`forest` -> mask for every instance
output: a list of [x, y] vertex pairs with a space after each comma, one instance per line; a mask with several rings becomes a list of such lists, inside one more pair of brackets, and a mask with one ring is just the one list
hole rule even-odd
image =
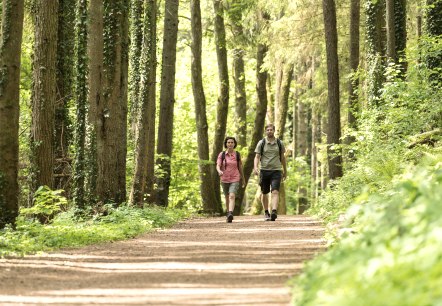
[[256, 143], [264, 137], [264, 125], [274, 123], [277, 137], [285, 143], [288, 174], [280, 189], [278, 215], [310, 215], [322, 220], [326, 228], [327, 250], [307, 263], [301, 274], [290, 281], [294, 305], [440, 305], [442, 301], [442, 92], [442, 0], [164, 0], [1, 0], [0, 69], [0, 257], [124, 239], [174, 223], [192, 215], [213, 217], [225, 215], [225, 203], [215, 165], [226, 136], [235, 136], [241, 153], [246, 186], [237, 193], [234, 215], [263, 215], [257, 178], [253, 173]]

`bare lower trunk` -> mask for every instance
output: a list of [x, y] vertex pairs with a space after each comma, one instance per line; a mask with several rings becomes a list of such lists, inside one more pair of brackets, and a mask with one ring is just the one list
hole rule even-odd
[[160, 104], [158, 133], [157, 154], [157, 163], [163, 172], [162, 176], [156, 178], [157, 185], [156, 198], [156, 204], [163, 206], [168, 206], [169, 189], [171, 177], [171, 162], [172, 150], [173, 128], [174, 109], [175, 97], [175, 83], [176, 61], [176, 50], [178, 26], [178, 14], [179, 0], [166, 0], [165, 5], [166, 9], [164, 23], [164, 30], [162, 62], [161, 77]]
[[4, 228], [6, 224], [14, 224], [18, 213], [18, 199], [19, 191], [18, 180], [19, 140], [19, 111], [20, 61], [23, 27], [24, 5], [23, 0], [13, 0], [9, 1], [3, 1], [2, 18], [2, 27], [0, 51], [0, 133], [0, 229]]
[[192, 87], [195, 104], [195, 113], [197, 129], [197, 138], [199, 162], [199, 168], [201, 184], [200, 188], [202, 200], [203, 210], [208, 213], [215, 213], [218, 207], [216, 200], [214, 189], [214, 185], [209, 162], [208, 127], [206, 112], [206, 101], [203, 88], [201, 55], [202, 51], [202, 36], [201, 17], [200, 0], [190, 0], [191, 13], [192, 39], [191, 49], [192, 53], [191, 75], [192, 81]]
[[215, 40], [218, 66], [219, 84], [219, 92], [217, 104], [217, 120], [215, 126], [214, 142], [212, 148], [211, 158], [212, 164], [212, 176], [214, 183], [214, 190], [218, 206], [217, 211], [222, 211], [221, 203], [220, 184], [220, 180], [216, 170], [216, 162], [219, 152], [223, 150], [223, 144], [226, 131], [229, 100], [229, 82], [227, 57], [226, 36], [224, 22], [224, 13], [222, 0], [213, 0], [215, 16]]
[[338, 57], [337, 46], [336, 9], [334, 0], [323, 0], [323, 11], [324, 19], [327, 62], [328, 90], [328, 127], [327, 132], [328, 156], [329, 176], [331, 180], [342, 176], [342, 158], [340, 150], [334, 147], [340, 143], [341, 130], [340, 123], [339, 76]]
[[45, 1], [39, 0], [35, 2], [35, 32], [33, 74], [32, 107], [32, 117], [31, 140], [32, 156], [34, 167], [32, 171], [35, 175], [31, 189], [32, 193], [40, 186], [45, 185], [53, 189], [53, 183], [54, 149], [53, 144], [54, 139], [55, 123], [54, 119], [56, 95], [56, 66], [58, 15], [58, 1]]
[[[261, 67], [263, 64], [264, 58], [267, 51], [267, 46], [262, 44], [258, 44], [257, 51], [257, 64], [256, 68], [257, 80], [256, 88], [257, 90], [256, 113], [254, 123], [254, 128], [251, 140], [248, 149], [247, 155], [244, 161], [243, 173], [244, 173], [246, 184], [247, 185], [252, 172], [255, 155], [254, 151], [257, 144], [262, 137], [265, 123], [265, 118], [267, 106], [267, 93], [266, 89], [267, 71], [261, 71]], [[239, 188], [238, 194], [237, 194], [234, 214], [238, 215], [240, 212], [245, 190], [245, 188]]]

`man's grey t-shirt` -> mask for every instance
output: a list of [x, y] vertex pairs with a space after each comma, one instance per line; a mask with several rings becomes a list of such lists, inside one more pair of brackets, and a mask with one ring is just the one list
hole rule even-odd
[[[282, 166], [279, 154], [279, 147], [277, 143], [276, 139], [271, 143], [266, 139], [262, 157], [261, 158], [261, 170], [282, 170]], [[255, 149], [255, 153], [261, 154], [261, 148], [262, 138], [258, 143]], [[285, 146], [281, 140], [281, 154], [284, 154], [285, 150]]]

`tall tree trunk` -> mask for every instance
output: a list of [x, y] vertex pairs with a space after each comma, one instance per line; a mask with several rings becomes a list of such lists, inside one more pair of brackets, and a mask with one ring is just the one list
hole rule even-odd
[[15, 225], [15, 221], [18, 214], [18, 199], [19, 191], [18, 180], [19, 140], [19, 97], [21, 54], [21, 46], [23, 30], [24, 0], [2, 1], [2, 12], [0, 50], [0, 229], [4, 228], [6, 224], [10, 224]]
[[368, 73], [367, 80], [367, 101], [370, 106], [377, 106], [380, 102], [381, 91], [384, 80], [385, 60], [384, 61], [385, 49], [385, 34], [383, 30], [385, 27], [385, 0], [379, 0], [375, 2], [371, 0], [366, 0], [365, 4], [366, 22], [366, 31], [367, 69]]
[[127, 53], [128, 49], [127, 34], [128, 30], [127, 1], [115, 2], [109, 0], [104, 2], [104, 29], [103, 72], [103, 101], [96, 105], [97, 125], [96, 129], [97, 137], [97, 162], [98, 166], [97, 177], [97, 199], [103, 203], [110, 202], [118, 204], [126, 201], [126, 128], [127, 104]]
[[72, 132], [70, 126], [68, 101], [72, 100], [73, 90], [74, 49], [75, 41], [75, 12], [76, 0], [59, 0], [58, 19], [57, 67], [57, 85], [55, 111], [55, 170], [54, 187], [57, 189], [64, 189], [69, 195], [69, 188], [70, 161], [68, 151]]
[[232, 51], [233, 78], [235, 87], [235, 132], [237, 141], [239, 146], [244, 147], [247, 145], [247, 103], [245, 83], [245, 71], [244, 56], [245, 52], [243, 47], [241, 47], [244, 43], [244, 32], [242, 24], [242, 3], [238, 0], [232, 0], [230, 6], [227, 11], [229, 17], [230, 17], [234, 43], [235, 47]]
[[339, 68], [338, 61], [337, 40], [336, 15], [335, 0], [323, 0], [323, 8], [327, 61], [328, 89], [328, 124], [327, 135], [329, 176], [331, 180], [342, 176], [342, 156], [340, 150], [334, 148], [334, 146], [339, 144], [341, 135], [340, 118], [339, 84]]
[[288, 106], [289, 96], [290, 92], [290, 88], [293, 77], [293, 65], [287, 65], [283, 71], [283, 75], [281, 78], [281, 85], [280, 92], [278, 96], [279, 100], [278, 105], [278, 111], [275, 120], [276, 129], [278, 132], [277, 138], [278, 137], [282, 139], [284, 135], [285, 131], [285, 124], [287, 120]]
[[395, 38], [396, 54], [397, 62], [401, 67], [401, 77], [404, 78], [407, 68], [406, 53], [405, 55], [407, 40], [407, 0], [394, 0], [395, 24]]
[[233, 49], [233, 76], [235, 87], [235, 121], [237, 142], [241, 147], [245, 147], [247, 143], [247, 115], [247, 102], [245, 86], [245, 80], [244, 55], [244, 50], [240, 49]]
[[390, 61], [394, 63], [397, 63], [396, 49], [396, 44], [395, 21], [395, 0], [385, 0], [386, 2], [386, 18], [387, 40], [387, 56]]
[[267, 77], [266, 86], [267, 96], [268, 94], [267, 100], [268, 102], [267, 107], [266, 118], [266, 122], [273, 123], [274, 123], [275, 119], [275, 96], [273, 88], [272, 78], [271, 75]]
[[[274, 92], [274, 99], [273, 104], [270, 108], [271, 98], [269, 98], [268, 113], [269, 113], [270, 109], [273, 113], [273, 117], [271, 121], [267, 121], [275, 124], [275, 133], [278, 137], [282, 137], [280, 132], [278, 124], [279, 122], [280, 114], [281, 92], [282, 85], [284, 73], [284, 62], [278, 62], [276, 65], [276, 69], [274, 77], [275, 81], [273, 91], [271, 91], [271, 88], [268, 88], [268, 94], [271, 95], [271, 92]], [[269, 77], [268, 80], [272, 78]]]
[[[298, 166], [297, 172], [302, 174], [306, 172], [306, 165], [308, 157], [307, 155], [308, 149], [308, 107], [303, 102], [299, 100], [297, 110], [298, 108], [298, 115], [297, 113], [298, 123], [297, 130], [298, 134], [297, 139], [297, 156], [303, 160], [303, 163]], [[298, 213], [301, 214], [308, 208], [307, 190], [304, 182], [299, 182], [297, 191], [298, 195]]]
[[[298, 132], [299, 134], [298, 127], [298, 120], [299, 122], [298, 115], [299, 94], [299, 89], [297, 88], [296, 87], [294, 95], [293, 108], [293, 118], [292, 127], [293, 133], [292, 138], [293, 148], [292, 157], [294, 161], [295, 159], [298, 154], [297, 145], [298, 147]], [[297, 78], [295, 78], [295, 83], [297, 83]]]
[[[350, 69], [351, 73], [348, 88], [349, 86], [348, 111], [348, 124], [350, 128], [355, 129], [357, 126], [357, 115], [359, 111], [358, 95], [359, 79], [357, 75], [357, 71], [359, 67], [360, 35], [359, 26], [360, 28], [360, 0], [351, 0], [350, 19]], [[354, 141], [351, 137], [347, 138], [347, 143], [350, 143]]]
[[164, 207], [168, 206], [168, 199], [171, 176], [171, 164], [172, 148], [175, 93], [176, 57], [176, 51], [178, 27], [178, 14], [179, 0], [165, 0], [164, 32], [161, 77], [160, 105], [158, 135], [157, 152], [158, 156], [156, 164], [163, 170], [163, 175], [156, 178], [157, 182], [156, 203]]
[[202, 199], [203, 211], [210, 213], [216, 212], [218, 207], [215, 195], [214, 186], [209, 159], [208, 130], [206, 111], [206, 101], [203, 87], [202, 76], [202, 64], [201, 60], [202, 46], [202, 36], [201, 15], [200, 0], [190, 0], [192, 42], [191, 44], [192, 58], [191, 71], [192, 87], [195, 104], [195, 113], [197, 129], [197, 135], [200, 177], [201, 183], [200, 188]]
[[213, 163], [212, 166], [212, 175], [214, 183], [214, 189], [218, 207], [216, 210], [222, 212], [220, 186], [220, 179], [216, 170], [216, 162], [219, 152], [223, 150], [223, 145], [226, 131], [229, 100], [229, 81], [227, 55], [226, 35], [224, 21], [224, 12], [222, 0], [213, 0], [215, 19], [214, 23], [215, 25], [215, 40], [218, 66], [219, 84], [219, 93], [217, 105], [217, 119], [215, 127], [214, 143], [212, 147], [211, 159]]
[[75, 133], [75, 157], [73, 183], [74, 187], [73, 198], [76, 207], [83, 211], [86, 205], [85, 183], [86, 169], [86, 164], [85, 160], [86, 156], [85, 148], [86, 140], [87, 112], [87, 40], [87, 0], [78, 0], [76, 23], [76, 38], [77, 44], [75, 60], [76, 60], [76, 78], [75, 99], [77, 103]]
[[130, 54], [129, 58], [131, 67], [129, 75], [129, 103], [130, 107], [129, 112], [129, 124], [130, 128], [129, 132], [133, 139], [137, 140], [137, 129], [139, 114], [140, 104], [139, 100], [140, 96], [140, 83], [141, 78], [140, 67], [140, 60], [142, 55], [143, 33], [143, 16], [144, 0], [132, 0], [130, 12], [131, 16], [130, 17]]
[[[430, 37], [434, 37], [442, 35], [442, 1], [438, 0], [427, 0], [426, 11], [426, 31]], [[429, 81], [437, 88], [442, 81], [442, 74], [439, 72], [442, 67], [442, 55], [440, 52], [426, 56], [426, 61], [428, 68], [432, 70], [429, 76]]]
[[318, 106], [314, 106], [312, 109], [312, 113], [311, 128], [312, 132], [311, 157], [311, 193], [312, 205], [318, 197], [319, 191], [318, 193], [319, 181], [319, 172], [318, 149], [318, 144], [321, 143], [320, 124], [320, 112]]
[[35, 33], [33, 71], [32, 108], [31, 147], [32, 153], [33, 166], [32, 173], [36, 173], [31, 187], [31, 193], [35, 192], [38, 187], [44, 185], [53, 188], [54, 145], [55, 118], [56, 84], [57, 39], [58, 19], [58, 0], [50, 1], [37, 0], [34, 4], [35, 11], [34, 16]]
[[[257, 77], [256, 86], [257, 94], [256, 109], [253, 132], [246, 157], [243, 166], [243, 172], [245, 177], [246, 185], [247, 185], [254, 166], [255, 150], [257, 144], [262, 138], [265, 123], [265, 119], [267, 107], [267, 92], [266, 87], [267, 77], [267, 71], [261, 71], [264, 62], [264, 58], [268, 49], [266, 45], [262, 44], [258, 44], [257, 49], [257, 54], [256, 73]], [[237, 194], [234, 214], [239, 216], [245, 192], [245, 188], [240, 187]]]
[[156, 33], [157, 5], [156, 0], [145, 0], [143, 45], [141, 63], [140, 67], [141, 73], [140, 95], [139, 99], [140, 105], [140, 109], [138, 123], [138, 127], [134, 177], [131, 191], [130, 202], [139, 206], [143, 206], [144, 198], [147, 197], [149, 201], [153, 200], [154, 167], [155, 129], [155, 115], [156, 63]]
[[[281, 85], [279, 90], [278, 99], [278, 112], [274, 112], [278, 114], [275, 121], [276, 129], [278, 132], [277, 138], [278, 137], [282, 139], [284, 135], [285, 131], [285, 123], [287, 119], [288, 108], [288, 104], [290, 89], [291, 82], [293, 77], [293, 65], [287, 66], [283, 70], [283, 74], [281, 78]], [[278, 214], [287, 214], [287, 208], [285, 192], [285, 183], [281, 182], [279, 197]], [[289, 156], [286, 152], [286, 160]]]
[[89, 145], [87, 149], [87, 159], [88, 163], [87, 178], [87, 182], [86, 187], [89, 201], [94, 202], [97, 200], [97, 175], [98, 171], [97, 148], [97, 134], [99, 127], [98, 122], [97, 107], [104, 101], [102, 88], [103, 84], [103, 67], [104, 49], [103, 0], [89, 0], [89, 9], [88, 42], [87, 46], [89, 63], [88, 80], [88, 125], [89, 133], [88, 137]]

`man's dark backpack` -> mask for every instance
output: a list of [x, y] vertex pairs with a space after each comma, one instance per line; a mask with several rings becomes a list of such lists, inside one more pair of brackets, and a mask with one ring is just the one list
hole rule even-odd
[[[266, 138], [263, 138], [261, 142], [260, 149], [260, 155], [262, 159], [262, 157], [264, 152], [264, 148], [266, 143]], [[276, 141], [278, 145], [279, 151], [279, 155], [281, 161], [282, 148], [282, 144], [280, 140], [281, 139], [276, 138]]]
[[[236, 152], [236, 157], [238, 170], [240, 170], [240, 161], [241, 157], [239, 152], [237, 150]], [[223, 151], [221, 157], [221, 165], [222, 165], [224, 161], [224, 169], [226, 169], [225, 153], [226, 155], [225, 151]]]

